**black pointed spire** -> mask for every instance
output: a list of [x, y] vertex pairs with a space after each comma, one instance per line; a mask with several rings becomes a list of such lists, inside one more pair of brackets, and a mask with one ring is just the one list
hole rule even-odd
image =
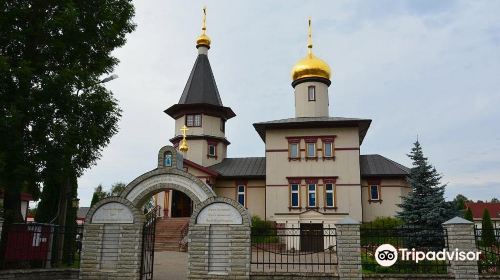
[[197, 58], [178, 104], [192, 104], [203, 103], [221, 106], [223, 106], [209, 61], [207, 55], [199, 54]]
[[182, 115], [194, 113], [204, 113], [208, 115], [217, 116], [227, 120], [235, 116], [235, 114], [230, 107], [224, 107], [218, 91], [214, 76], [208, 58], [207, 54], [200, 54], [199, 53], [194, 65], [180, 99], [178, 103], [164, 111], [173, 118], [177, 118]]

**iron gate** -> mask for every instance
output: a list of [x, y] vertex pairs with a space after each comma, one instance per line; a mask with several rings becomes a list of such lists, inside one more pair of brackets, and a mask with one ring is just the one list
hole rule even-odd
[[155, 237], [155, 232], [156, 220], [158, 216], [160, 209], [158, 205], [146, 214], [146, 221], [143, 227], [142, 251], [141, 274], [141, 280], [153, 280], [154, 251]]

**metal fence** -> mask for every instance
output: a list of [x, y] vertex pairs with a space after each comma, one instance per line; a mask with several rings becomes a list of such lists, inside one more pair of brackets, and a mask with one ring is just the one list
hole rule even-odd
[[12, 224], [4, 227], [3, 230], [7, 230], [7, 238], [3, 269], [19, 269], [38, 268], [67, 267], [78, 268], [80, 263], [81, 243], [83, 235], [83, 227], [77, 225], [66, 228], [51, 224], [29, 223], [20, 223], [18, 224]]
[[360, 232], [361, 242], [362, 264], [363, 273], [394, 273], [417, 274], [446, 274], [449, 261], [439, 260], [428, 261], [430, 260], [419, 261], [418, 263], [411, 260], [402, 260], [400, 254], [397, 262], [393, 265], [389, 267], [380, 266], [375, 259], [375, 253], [377, 248], [383, 244], [389, 244], [393, 246], [398, 250], [401, 248], [426, 252], [431, 251], [440, 251], [447, 248], [447, 230], [441, 227], [437, 228], [409, 227], [403, 226], [399, 226], [383, 228], [377, 227], [372, 227], [368, 225], [363, 225]]
[[481, 251], [480, 259], [478, 262], [478, 267], [479, 273], [484, 274], [500, 274], [500, 227], [493, 228], [489, 233], [484, 232], [483, 229], [479, 228], [476, 225], [474, 231], [475, 234], [476, 248]]
[[336, 237], [336, 228], [325, 227], [321, 224], [304, 224], [299, 228], [284, 228], [252, 229], [251, 244], [252, 244], [251, 271], [253, 272], [308, 273], [304, 275], [314, 276], [318, 273], [336, 274], [337, 270]]

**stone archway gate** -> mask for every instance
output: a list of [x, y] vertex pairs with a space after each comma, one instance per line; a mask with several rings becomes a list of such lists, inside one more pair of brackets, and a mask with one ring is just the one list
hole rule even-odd
[[235, 201], [230, 199], [217, 197], [211, 188], [196, 177], [184, 171], [182, 164], [183, 158], [172, 146], [166, 146], [159, 150], [157, 168], [138, 177], [130, 183], [119, 197], [111, 197], [101, 200], [88, 211], [84, 228], [80, 275], [81, 280], [114, 279], [140, 279], [140, 270], [142, 258], [142, 241], [145, 219], [142, 209], [145, 202], [153, 195], [163, 190], [172, 189], [183, 192], [193, 200], [194, 209], [189, 225], [188, 242], [188, 279], [250, 279], [250, 226], [251, 220], [247, 210]]

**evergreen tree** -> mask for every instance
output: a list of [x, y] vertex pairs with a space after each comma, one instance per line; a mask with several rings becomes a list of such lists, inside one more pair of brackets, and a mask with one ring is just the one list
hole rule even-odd
[[466, 208], [468, 209], [465, 212], [464, 217], [465, 219], [470, 221], [473, 222], [473, 216], [472, 212], [470, 208]]
[[481, 235], [481, 240], [483, 244], [483, 246], [490, 247], [496, 243], [495, 240], [495, 235], [493, 225], [490, 214], [487, 208], [485, 208], [483, 212], [482, 222]]
[[109, 196], [118, 196], [125, 190], [126, 184], [121, 182], [117, 182], [111, 186], [111, 190], [110, 191]]
[[444, 241], [437, 237], [437, 230], [441, 229], [442, 223], [451, 218], [454, 213], [453, 204], [445, 202], [444, 195], [445, 186], [440, 183], [441, 177], [436, 170], [428, 161], [424, 155], [420, 144], [417, 140], [408, 156], [412, 161], [412, 167], [408, 179], [411, 190], [407, 196], [402, 197], [402, 203], [398, 206], [402, 209], [396, 215], [402, 220], [406, 226], [411, 227], [412, 242], [411, 246], [416, 247], [420, 246], [437, 247], [444, 245]]
[[103, 188], [101, 184], [99, 184], [95, 189], [93, 194], [90, 207], [91, 207], [99, 201], [103, 199], [108, 196], [108, 192], [107, 194], [104, 190], [103, 192]]

